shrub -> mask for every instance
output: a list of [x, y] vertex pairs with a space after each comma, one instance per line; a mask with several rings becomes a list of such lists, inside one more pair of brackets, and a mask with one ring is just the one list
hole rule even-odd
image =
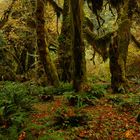
[[66, 95], [66, 97], [68, 101], [70, 106], [84, 107], [85, 106], [92, 105], [96, 105], [97, 104], [97, 100], [96, 97], [91, 96], [90, 93], [90, 91], [89, 93], [87, 92], [80, 92], [76, 94], [74, 94]]
[[25, 127], [25, 123], [27, 120], [28, 116], [30, 112], [31, 110], [32, 112], [32, 107], [33, 99], [28, 95], [29, 93], [25, 86], [23, 84], [6, 82], [3, 86], [3, 87], [0, 91], [0, 127], [1, 135], [0, 137], [9, 137], [14, 136], [12, 137], [17, 137], [19, 132]]
[[90, 115], [84, 112], [79, 111], [77, 110], [73, 110], [69, 108], [65, 107], [61, 107], [63, 108], [59, 108], [56, 112], [54, 116], [54, 123], [53, 125], [60, 129], [62, 128], [63, 129], [67, 129], [69, 127], [76, 127], [80, 126], [87, 125], [89, 120], [90, 120]]
[[104, 97], [104, 94], [108, 93], [106, 91], [109, 85], [104, 84], [100, 85], [98, 84], [94, 84], [92, 87], [92, 88], [89, 95], [90, 95], [91, 99], [93, 97], [95, 97], [99, 99], [102, 97]]
[[65, 92], [69, 92], [73, 90], [72, 85], [68, 83], [61, 83], [59, 87], [56, 88], [51, 86], [47, 87], [37, 86], [32, 85], [28, 85], [28, 87], [30, 91], [31, 95], [61, 95], [65, 93]]

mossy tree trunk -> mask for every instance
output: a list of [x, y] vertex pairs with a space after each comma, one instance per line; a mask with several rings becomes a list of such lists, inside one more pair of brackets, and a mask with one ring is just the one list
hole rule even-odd
[[127, 88], [126, 71], [126, 64], [128, 49], [128, 47], [130, 39], [130, 31], [131, 21], [128, 15], [128, 6], [129, 0], [126, 0], [123, 6], [121, 7], [119, 17], [118, 16], [119, 24], [118, 31], [116, 32], [112, 38], [112, 43], [111, 43], [109, 52], [110, 54], [110, 63], [111, 81], [111, 85], [114, 93], [123, 93], [127, 92]]
[[71, 26], [70, 9], [69, 4], [69, 0], [64, 0], [63, 11], [63, 19], [62, 24], [61, 33], [58, 40], [59, 42], [58, 59], [59, 64], [58, 65], [58, 71], [60, 79], [61, 80], [65, 82], [68, 81], [69, 83], [72, 79], [72, 71], [73, 73], [72, 64], [72, 54], [71, 37], [71, 31], [72, 33]]
[[57, 86], [59, 85], [59, 81], [56, 69], [51, 59], [49, 52], [48, 46], [46, 40], [45, 23], [45, 15], [44, 17], [45, 9], [45, 4], [44, 0], [37, 0], [36, 17], [36, 26], [37, 38], [37, 42], [38, 48], [40, 59], [44, 67], [45, 72], [47, 76], [48, 82], [50, 82], [51, 85]]
[[35, 52], [35, 48], [32, 43], [30, 47], [28, 50], [28, 59], [27, 70], [28, 70], [35, 67], [34, 65], [35, 61], [35, 56], [34, 58]]
[[22, 51], [19, 59], [19, 63], [17, 67], [16, 73], [19, 74], [24, 74], [26, 71], [26, 62], [27, 54], [27, 50], [25, 46]]
[[74, 63], [74, 71], [73, 86], [76, 91], [80, 91], [82, 87], [83, 82], [86, 80], [86, 69], [85, 52], [85, 46], [84, 46], [82, 34], [83, 34], [82, 29], [83, 12], [83, 0], [71, 0], [70, 2], [71, 8], [72, 24], [72, 32], [73, 30], [72, 37], [72, 47]]

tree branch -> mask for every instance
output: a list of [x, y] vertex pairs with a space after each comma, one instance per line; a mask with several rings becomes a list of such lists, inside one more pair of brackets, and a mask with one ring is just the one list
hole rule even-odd
[[113, 35], [115, 31], [110, 32], [104, 35], [99, 37], [94, 33], [87, 27], [83, 29], [84, 33], [84, 36], [88, 43], [93, 46], [94, 50], [100, 55], [101, 55], [104, 61], [108, 58], [108, 47], [110, 46], [111, 40], [111, 36]]
[[47, 2], [49, 2], [52, 6], [53, 7], [55, 12], [60, 15], [63, 11], [64, 10], [60, 7], [58, 5], [54, 0], [47, 0]]
[[3, 27], [8, 20], [9, 16], [11, 12], [15, 2], [16, 2], [16, 0], [12, 0], [12, 2], [8, 8], [9, 9], [5, 10], [3, 15], [0, 21], [0, 29]]
[[140, 42], [138, 41], [137, 40], [133, 34], [131, 32], [131, 38], [132, 40], [136, 45], [140, 50]]

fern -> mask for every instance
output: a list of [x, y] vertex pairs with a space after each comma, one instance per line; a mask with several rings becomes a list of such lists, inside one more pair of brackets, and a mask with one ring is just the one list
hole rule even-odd
[[29, 92], [26, 87], [22, 84], [16, 83], [6, 82], [2, 89], [0, 91], [0, 127], [0, 131], [2, 132], [0, 137], [4, 137], [9, 140], [17, 139], [17, 137], [20, 132], [25, 126], [25, 125], [28, 120], [27, 118], [32, 110], [32, 104], [34, 100], [32, 98], [29, 94]]

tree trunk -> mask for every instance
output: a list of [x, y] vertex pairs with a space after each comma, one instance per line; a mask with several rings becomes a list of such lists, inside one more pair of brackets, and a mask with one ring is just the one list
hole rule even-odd
[[16, 73], [19, 74], [23, 74], [26, 70], [26, 61], [27, 55], [27, 51], [26, 47], [24, 48], [23, 49], [20, 56], [19, 63], [17, 67]]
[[63, 11], [63, 17], [61, 33], [58, 40], [59, 42], [58, 59], [59, 64], [58, 65], [58, 71], [60, 79], [61, 80], [65, 82], [68, 81], [69, 83], [72, 79], [72, 71], [73, 73], [72, 64], [72, 54], [71, 37], [71, 28], [70, 24], [71, 24], [69, 4], [69, 0], [64, 0]]
[[111, 43], [109, 52], [110, 54], [110, 63], [111, 81], [111, 85], [114, 93], [123, 93], [127, 92], [127, 88], [126, 71], [126, 64], [128, 49], [128, 47], [130, 39], [130, 28], [131, 24], [130, 20], [128, 16], [128, 4], [129, 0], [127, 0], [123, 6], [120, 11], [121, 11], [119, 15], [118, 20], [120, 21], [118, 30], [114, 35], [112, 38], [112, 43]]
[[72, 31], [73, 29], [72, 38], [72, 47], [74, 62], [74, 71], [73, 86], [76, 91], [80, 91], [82, 87], [82, 83], [86, 80], [86, 68], [85, 53], [85, 49], [83, 41], [82, 32], [82, 28], [83, 12], [83, 0], [72, 0], [70, 1], [71, 7], [72, 23]]
[[44, 15], [45, 11], [45, 5], [44, 0], [37, 0], [36, 18], [37, 24], [36, 26], [37, 38], [38, 52], [39, 50], [40, 59], [42, 63], [46, 74], [48, 79], [48, 83], [49, 81], [51, 85], [57, 86], [59, 85], [59, 81], [56, 69], [51, 59], [49, 52], [48, 46], [46, 40], [45, 23], [45, 19]]
[[[35, 55], [34, 57], [35, 53], [35, 48], [36, 44], [35, 39], [32, 38], [32, 41], [28, 43], [28, 59], [27, 66], [27, 70], [34, 68], [35, 68], [35, 64], [34, 66], [35, 60]], [[33, 41], [34, 41], [34, 42], [33, 43]]]

